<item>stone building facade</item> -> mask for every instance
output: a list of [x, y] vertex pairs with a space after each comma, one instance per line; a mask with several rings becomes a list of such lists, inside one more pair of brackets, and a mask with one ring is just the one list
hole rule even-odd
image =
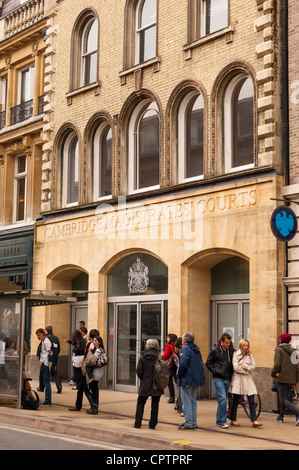
[[[223, 332], [229, 330], [237, 347], [240, 337], [249, 337], [257, 365], [256, 379], [266, 407], [270, 407], [268, 392], [271, 380], [269, 373], [278, 336], [286, 327], [283, 287], [284, 265], [284, 245], [272, 235], [269, 222], [271, 214], [282, 194], [284, 183], [282, 149], [280, 2], [272, 0], [169, 1], [101, 0], [87, 2], [58, 0], [47, 18], [42, 159], [42, 218], [35, 226], [33, 287], [37, 289], [78, 292], [78, 301], [72, 306], [38, 307], [32, 314], [32, 330], [49, 323], [60, 338], [67, 338], [80, 320], [84, 318], [89, 328], [99, 328], [111, 358], [104, 385], [119, 390], [136, 391], [135, 365], [147, 337], [157, 337], [163, 348], [167, 333], [183, 334], [187, 330], [193, 330], [204, 358]], [[61, 366], [70, 367], [68, 346], [63, 344]], [[200, 396], [214, 396], [212, 384], [208, 381]]]

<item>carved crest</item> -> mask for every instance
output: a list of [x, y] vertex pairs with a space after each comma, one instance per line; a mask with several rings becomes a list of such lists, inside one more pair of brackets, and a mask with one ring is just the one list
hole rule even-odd
[[128, 274], [128, 285], [130, 293], [142, 293], [146, 292], [149, 284], [149, 276], [148, 278], [149, 270], [148, 268], [138, 257], [136, 261], [130, 268]]

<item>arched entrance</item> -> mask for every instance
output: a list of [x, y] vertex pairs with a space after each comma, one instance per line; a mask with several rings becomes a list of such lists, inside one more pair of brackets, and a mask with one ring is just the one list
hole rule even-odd
[[[89, 276], [81, 267], [73, 265], [62, 265], [47, 275], [47, 289], [61, 291], [71, 291], [73, 297], [76, 297], [77, 301], [66, 305], [53, 305], [45, 308], [49, 310], [46, 313], [47, 323], [52, 325], [54, 330], [54, 334], [60, 338], [69, 338], [72, 332], [78, 328], [78, 323], [83, 320], [88, 328], [88, 293]], [[61, 350], [59, 358], [59, 366], [61, 378], [69, 378], [73, 376], [71, 346], [61, 341]]]
[[159, 341], [161, 350], [164, 346], [166, 333], [168, 291], [168, 270], [164, 263], [152, 255], [145, 253], [135, 253], [128, 256], [111, 269], [107, 279], [108, 299], [108, 351], [113, 367], [109, 367], [108, 374], [108, 386], [116, 390], [136, 392], [137, 388], [136, 366], [141, 353], [144, 349], [146, 340], [153, 337]]
[[250, 339], [249, 302], [249, 262], [243, 259], [235, 256], [222, 261], [211, 269], [211, 290], [212, 312], [212, 328], [211, 335], [213, 344], [217, 342], [220, 336], [225, 332], [229, 333], [232, 337], [232, 340], [236, 349], [241, 338]]

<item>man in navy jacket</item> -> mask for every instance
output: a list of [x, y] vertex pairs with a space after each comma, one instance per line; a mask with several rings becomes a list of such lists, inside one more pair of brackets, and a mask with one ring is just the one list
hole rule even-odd
[[178, 385], [180, 387], [184, 416], [185, 420], [184, 425], [177, 427], [181, 430], [190, 429], [196, 429], [197, 409], [197, 404], [196, 399], [199, 386], [203, 386], [205, 383], [204, 368], [201, 353], [198, 347], [194, 342], [194, 337], [193, 333], [185, 332], [182, 338], [182, 342], [183, 346], [180, 352], [179, 359], [179, 366], [177, 371]]

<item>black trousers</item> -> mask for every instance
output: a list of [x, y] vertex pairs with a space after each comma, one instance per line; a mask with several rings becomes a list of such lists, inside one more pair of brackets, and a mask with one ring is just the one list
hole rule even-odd
[[[160, 396], [152, 396], [151, 399], [151, 415], [149, 423], [149, 428], [153, 429], [156, 427], [158, 420], [158, 416], [159, 406]], [[146, 402], [148, 398], [147, 396], [138, 396], [136, 411], [135, 420], [135, 427], [141, 427], [142, 419], [143, 419], [144, 409]]]
[[[232, 406], [230, 412], [230, 420], [232, 421], [236, 421], [237, 415], [237, 410], [239, 402], [241, 395], [237, 394], [233, 394], [233, 401]], [[251, 422], [257, 421], [256, 420], [256, 408], [254, 402], [254, 395], [247, 395], [249, 405], [250, 413], [250, 418]]]
[[76, 406], [80, 411], [82, 407], [83, 398], [83, 394], [85, 394], [88, 400], [91, 407], [96, 409], [98, 405], [96, 404], [92, 395], [88, 387], [86, 382], [86, 378], [82, 373], [81, 368], [74, 368], [75, 375], [76, 379], [77, 389], [77, 395], [75, 407]]
[[291, 384], [279, 383], [278, 384], [278, 395], [280, 403], [280, 409], [279, 418], [283, 419], [286, 409], [286, 408], [296, 415], [297, 416], [298, 416], [298, 412], [297, 408], [288, 401], [288, 397], [292, 386]]

